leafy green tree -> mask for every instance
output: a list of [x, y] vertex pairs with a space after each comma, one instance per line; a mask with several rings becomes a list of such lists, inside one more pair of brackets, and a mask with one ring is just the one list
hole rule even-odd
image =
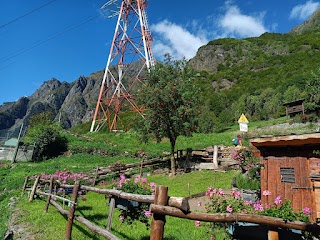
[[28, 144], [33, 144], [35, 147], [33, 155], [33, 160], [38, 161], [47, 159], [58, 156], [67, 150], [67, 140], [62, 134], [62, 128], [56, 123], [52, 121], [51, 113], [47, 112], [44, 112], [39, 114], [32, 117], [29, 122], [29, 126], [25, 137], [24, 142]]
[[308, 96], [307, 98], [306, 109], [310, 111], [316, 111], [316, 112], [319, 116], [320, 110], [320, 69], [319, 67], [316, 71], [312, 71], [309, 79], [307, 80], [305, 88], [306, 91]]
[[168, 54], [165, 58], [164, 63], [157, 63], [150, 71], [147, 77], [147, 84], [142, 87], [138, 94], [138, 102], [144, 105], [147, 110], [145, 113], [145, 117], [139, 127], [140, 132], [144, 135], [144, 140], [148, 141], [148, 136], [154, 135], [158, 142], [165, 137], [169, 139], [171, 147], [171, 171], [174, 176], [175, 172], [175, 165], [174, 154], [176, 141], [179, 135], [187, 136], [191, 136], [193, 132], [197, 129], [199, 98], [198, 89], [194, 84], [195, 73], [187, 64], [185, 60], [177, 61], [172, 60]]

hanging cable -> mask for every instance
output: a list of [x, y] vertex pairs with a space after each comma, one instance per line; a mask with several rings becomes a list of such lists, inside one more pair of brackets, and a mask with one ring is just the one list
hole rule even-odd
[[46, 6], [47, 6], [52, 3], [58, 0], [53, 0], [41, 6], [30, 11], [25, 14], [14, 19], [2, 25], [0, 25], [0, 29], [6, 26], [8, 26], [8, 25], [17, 21], [35, 12]]
[[[53, 39], [70, 31], [81, 26], [82, 25], [87, 23], [99, 17], [99, 15], [95, 15], [87, 19], [76, 25], [71, 25], [65, 28], [65, 30], [58, 32], [54, 34], [48, 38], [44, 40], [40, 41], [29, 47], [15, 52], [6, 57], [2, 57], [3, 61], [2, 59], [0, 62], [1, 63], [11, 60], [13, 58], [18, 56], [35, 48]], [[0, 70], [9, 65], [9, 64], [6, 65], [0, 68]]]

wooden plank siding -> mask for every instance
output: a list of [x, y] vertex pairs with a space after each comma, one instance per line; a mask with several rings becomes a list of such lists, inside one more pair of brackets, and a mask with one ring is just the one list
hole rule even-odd
[[[275, 157], [271, 156], [266, 160], [261, 160], [265, 167], [261, 172], [261, 193], [265, 190], [269, 190], [272, 194], [269, 196], [262, 196], [262, 203], [265, 204], [266, 203], [271, 206], [274, 205], [274, 201], [276, 197], [280, 195], [283, 201], [284, 199], [292, 201], [292, 206], [295, 211], [299, 211], [306, 207], [312, 209], [314, 205], [312, 195], [312, 184], [310, 179], [306, 177], [309, 173], [309, 169], [308, 165], [309, 161], [307, 158], [297, 157], [292, 158], [286, 157]], [[281, 178], [280, 169], [283, 167], [290, 168], [294, 168], [295, 181], [294, 183], [282, 182]], [[320, 199], [319, 202], [320, 205]]]
[[[261, 170], [261, 200], [263, 204], [274, 205], [275, 198], [280, 195], [283, 201], [290, 200], [294, 211], [299, 211], [307, 207], [311, 209], [311, 221], [320, 220], [320, 157], [314, 151], [320, 148], [320, 133], [315, 134], [295, 135], [275, 137], [257, 138], [250, 140], [251, 144], [257, 148], [260, 154], [260, 163], [263, 167]], [[272, 196], [263, 196], [264, 190], [269, 190]]]

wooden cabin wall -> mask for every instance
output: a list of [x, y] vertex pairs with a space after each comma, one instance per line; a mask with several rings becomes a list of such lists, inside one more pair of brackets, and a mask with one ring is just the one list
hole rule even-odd
[[[310, 173], [310, 162], [309, 157], [314, 157], [313, 151], [308, 151], [308, 148], [291, 148], [287, 148], [265, 149], [260, 150], [261, 154], [260, 161], [264, 166], [261, 170], [261, 194], [265, 190], [269, 190], [272, 194], [269, 196], [261, 196], [263, 204], [267, 203], [272, 206], [276, 197], [280, 195], [283, 201], [286, 199], [292, 201], [293, 210], [298, 211], [308, 206], [312, 211], [311, 219], [315, 220], [316, 216], [315, 194], [314, 192], [312, 183], [309, 177]], [[280, 168], [294, 168], [295, 183], [283, 182], [281, 179]]]

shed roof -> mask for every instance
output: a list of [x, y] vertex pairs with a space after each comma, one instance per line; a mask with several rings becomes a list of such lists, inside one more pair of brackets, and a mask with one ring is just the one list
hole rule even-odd
[[306, 99], [300, 99], [293, 101], [284, 103], [281, 105], [285, 106], [289, 106], [288, 107], [292, 106], [301, 105], [304, 101]]
[[16, 138], [12, 138], [8, 140], [4, 143], [4, 146], [16, 146], [18, 141], [18, 139]]
[[313, 133], [313, 134], [293, 135], [282, 136], [272, 137], [268, 137], [256, 138], [250, 139], [251, 144], [255, 146], [255, 147], [266, 146], [296, 146], [311, 145], [309, 144], [315, 145], [320, 144], [320, 133]]

